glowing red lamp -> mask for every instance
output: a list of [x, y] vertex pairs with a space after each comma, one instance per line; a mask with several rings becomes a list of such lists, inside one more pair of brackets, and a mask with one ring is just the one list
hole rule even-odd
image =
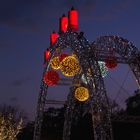
[[44, 62], [48, 61], [50, 54], [50, 50], [48, 48], [44, 53]]
[[116, 67], [117, 66], [117, 62], [116, 58], [108, 58], [105, 62], [105, 66], [108, 68], [112, 69]]
[[54, 44], [59, 36], [56, 32], [52, 32], [52, 34], [50, 36], [50, 44], [51, 46], [54, 45]]
[[45, 67], [45, 63], [49, 60], [50, 54], [50, 50], [48, 48], [46, 51], [45, 49], [44, 56], [44, 65]]
[[64, 53], [59, 56], [59, 61], [61, 62], [64, 58], [68, 56], [69, 55]]
[[43, 79], [44, 83], [48, 85], [49, 86], [53, 86], [57, 84], [60, 78], [59, 79], [59, 74], [57, 72], [53, 70], [50, 70], [46, 72]]
[[60, 32], [66, 32], [68, 28], [68, 19], [64, 14], [60, 19]]
[[68, 15], [69, 19], [69, 28], [73, 30], [78, 30], [78, 11], [73, 8], [69, 11]]

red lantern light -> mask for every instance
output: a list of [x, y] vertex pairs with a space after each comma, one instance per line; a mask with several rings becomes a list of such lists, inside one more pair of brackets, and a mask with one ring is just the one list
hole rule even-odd
[[48, 48], [44, 53], [44, 62], [45, 64], [47, 60], [48, 61], [50, 54], [50, 50]]
[[69, 25], [70, 29], [74, 30], [78, 30], [78, 11], [73, 8], [69, 11], [69, 15], [68, 13], [69, 17]]
[[57, 84], [60, 78], [59, 79], [59, 74], [55, 71], [53, 70], [49, 70], [51, 71], [47, 71], [44, 76], [43, 80], [45, 83], [46, 84], [50, 86], [53, 86]]
[[59, 61], [61, 62], [64, 58], [68, 56], [68, 54], [61, 54], [59, 57]]
[[108, 58], [105, 62], [105, 66], [108, 68], [112, 69], [116, 67], [117, 66], [117, 62], [116, 58]]
[[64, 14], [60, 19], [60, 32], [66, 32], [68, 28], [68, 19]]
[[54, 45], [54, 44], [59, 36], [56, 32], [53, 32], [50, 36], [50, 44], [51, 46]]
[[49, 58], [50, 54], [50, 50], [48, 48], [44, 53], [44, 58], [46, 62]]

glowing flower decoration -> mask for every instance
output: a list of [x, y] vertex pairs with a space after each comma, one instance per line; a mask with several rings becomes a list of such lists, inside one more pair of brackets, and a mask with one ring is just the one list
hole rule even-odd
[[101, 72], [102, 77], [105, 77], [106, 76], [108, 72], [108, 68], [106, 67], [105, 62], [99, 61], [98, 62]]
[[105, 66], [108, 68], [112, 69], [116, 67], [117, 66], [117, 62], [116, 58], [108, 58], [105, 62]]
[[60, 64], [59, 57], [54, 57], [53, 59], [52, 57], [50, 64], [52, 68], [56, 70], [60, 68]]
[[46, 84], [50, 86], [56, 85], [58, 82], [60, 78], [59, 79], [59, 74], [55, 71], [53, 70], [49, 70], [51, 71], [47, 71], [44, 76], [43, 80], [45, 83]]
[[64, 58], [60, 64], [60, 68], [63, 75], [68, 76], [73, 76], [79, 72], [80, 68], [79, 62], [78, 61], [75, 57], [71, 56], [67, 56], [69, 57]]
[[62, 54], [59, 56], [59, 61], [61, 62], [64, 58], [68, 56], [68, 54], [64, 54], [66, 53]]
[[89, 98], [89, 92], [87, 88], [83, 87], [78, 87], [75, 91], [75, 97], [78, 101], [82, 102], [88, 100]]

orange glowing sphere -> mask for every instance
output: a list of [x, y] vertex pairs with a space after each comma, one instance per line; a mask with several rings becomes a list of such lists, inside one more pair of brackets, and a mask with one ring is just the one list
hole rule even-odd
[[75, 97], [78, 101], [82, 102], [88, 100], [89, 98], [89, 92], [87, 88], [83, 87], [78, 87], [75, 91]]

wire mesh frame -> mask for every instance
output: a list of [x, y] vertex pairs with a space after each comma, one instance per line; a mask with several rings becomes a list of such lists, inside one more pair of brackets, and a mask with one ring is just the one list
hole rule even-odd
[[[61, 34], [54, 46], [52, 46], [49, 48], [51, 52], [52, 56], [51, 55], [50, 60], [51, 58], [55, 53], [60, 54], [62, 50], [68, 47], [71, 47], [72, 51], [76, 54], [79, 60], [82, 69], [84, 74], [86, 75], [87, 69], [88, 68], [90, 68], [92, 73], [96, 74], [97, 76], [92, 75], [93, 77], [91, 81], [88, 84], [90, 92], [91, 100], [86, 103], [85, 104], [85, 111], [90, 111], [93, 119], [94, 137], [95, 140], [111, 140], [113, 139], [112, 135], [112, 131], [110, 117], [110, 111], [103, 80], [100, 71], [97, 61], [101, 59], [106, 59], [104, 58], [99, 58], [99, 56], [100, 52], [96, 52], [95, 49], [96, 48], [103, 51], [105, 50], [107, 45], [115, 49], [115, 51], [121, 56], [118, 61], [129, 64], [136, 78], [138, 85], [140, 85], [140, 73], [139, 58], [140, 56], [137, 48], [130, 42], [124, 39], [117, 36], [104, 36], [99, 38], [91, 44], [89, 44], [87, 40], [82, 36], [81, 36], [76, 32], [67, 31], [66, 33]], [[48, 86], [44, 85], [43, 81], [41, 81], [40, 91], [38, 100], [37, 113], [35, 123], [34, 136], [34, 140], [40, 140], [43, 114], [44, 110], [47, 93]], [[65, 119], [63, 136], [63, 140], [69, 140], [70, 138], [70, 133], [71, 123], [67, 123], [72, 121], [72, 116], [73, 118], [71, 106], [75, 104], [71, 94], [68, 97], [67, 112], [66, 110]], [[49, 68], [49, 63], [47, 63], [45, 69], [44, 67], [44, 72], [48, 70]], [[93, 86], [93, 82], [95, 86], [94, 88]], [[72, 93], [73, 89], [71, 89]], [[56, 51], [57, 48], [57, 53]]]

